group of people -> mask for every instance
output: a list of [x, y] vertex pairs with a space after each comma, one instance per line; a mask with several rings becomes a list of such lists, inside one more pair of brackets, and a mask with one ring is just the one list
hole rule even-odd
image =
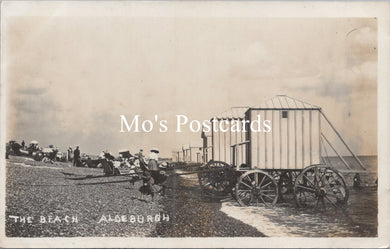
[[[158, 157], [159, 151], [157, 148], [152, 148], [150, 153], [146, 160], [140, 159], [141, 165], [143, 172], [141, 176], [142, 182], [143, 180], [143, 185], [139, 189], [142, 195], [142, 196], [147, 195], [151, 195], [153, 201], [155, 193], [165, 194], [165, 190], [166, 188], [165, 183], [168, 177], [164, 170], [159, 167]], [[156, 185], [161, 185], [161, 189], [157, 191]]]
[[[164, 175], [164, 171], [159, 167], [159, 151], [156, 147], [150, 150], [150, 154], [146, 157], [144, 157], [142, 148], [138, 153], [135, 153], [134, 157], [140, 161], [140, 167], [142, 171], [140, 178], [144, 183], [140, 190], [142, 193], [151, 195], [153, 197], [156, 192], [155, 185], [164, 182], [166, 179], [166, 175]], [[115, 173], [112, 161], [116, 158], [106, 150], [101, 154], [100, 159], [106, 159], [103, 163], [104, 172], [107, 176]], [[67, 161], [73, 161], [73, 166], [81, 166], [81, 153], [78, 145], [74, 150], [70, 146], [67, 150]], [[19, 146], [22, 149], [26, 149], [30, 152], [41, 150], [37, 142], [32, 143], [27, 147], [25, 144], [24, 139]], [[51, 146], [50, 147], [54, 149], [52, 150], [58, 153], [58, 149]], [[16, 147], [16, 141], [10, 145]]]
[[[72, 161], [73, 158], [73, 167], [74, 166], [79, 166], [81, 163], [81, 159], [79, 146], [76, 146], [76, 148], [73, 152], [73, 149], [70, 147], [68, 148], [67, 153], [68, 161]], [[72, 156], [73, 153], [73, 157]]]
[[37, 142], [36, 141], [32, 141], [28, 146], [26, 145], [24, 140], [23, 139], [21, 143], [19, 143], [14, 140], [10, 140], [6, 145], [6, 157], [7, 159], [10, 154], [21, 156], [19, 155], [24, 155], [32, 157], [34, 151], [35, 152], [43, 150], [41, 149], [43, 148], [39, 147]]

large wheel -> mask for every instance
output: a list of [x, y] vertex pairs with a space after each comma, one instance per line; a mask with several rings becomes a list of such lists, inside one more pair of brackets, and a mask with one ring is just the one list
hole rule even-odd
[[320, 165], [313, 165], [305, 168], [297, 178], [294, 185], [294, 196], [297, 206], [301, 208], [321, 208], [325, 209], [329, 207], [343, 207], [347, 204], [349, 193], [343, 176], [336, 170], [326, 166]]
[[204, 193], [215, 195], [222, 196], [229, 194], [234, 186], [235, 180], [235, 175], [230, 165], [224, 162], [218, 161], [211, 161], [199, 169], [198, 176], [199, 183]]
[[272, 206], [277, 202], [278, 196], [278, 186], [276, 180], [271, 176], [264, 171], [258, 170], [250, 170], [240, 176], [237, 182], [235, 192], [236, 190], [236, 198], [241, 206], [248, 206], [252, 205], [257, 206], [262, 203], [268, 206]]

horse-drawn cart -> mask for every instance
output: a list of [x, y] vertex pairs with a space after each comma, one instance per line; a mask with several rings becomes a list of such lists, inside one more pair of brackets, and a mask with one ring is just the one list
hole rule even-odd
[[[218, 132], [212, 131], [208, 137], [203, 133], [202, 138], [212, 140], [202, 143], [208, 147], [204, 149], [212, 159], [198, 171], [199, 184], [205, 192], [214, 195], [225, 195], [232, 193], [241, 206], [266, 204], [264, 205], [273, 205], [286, 194], [292, 194], [298, 207], [305, 208], [313, 208], [330, 206], [341, 207], [346, 205], [348, 200], [348, 189], [345, 179], [335, 166], [331, 164], [331, 153], [339, 158], [347, 170], [365, 170], [364, 165], [343, 140], [340, 135], [324, 114], [319, 107], [282, 95], [271, 99], [259, 108], [247, 108], [243, 115], [217, 117], [213, 122], [225, 122], [226, 129], [232, 124], [232, 120], [242, 121], [249, 120], [246, 132]], [[352, 156], [356, 164], [350, 165], [332, 144], [335, 140], [329, 139], [324, 133], [324, 126], [334, 134], [336, 138]], [[251, 122], [258, 119], [258, 115], [265, 120], [270, 120], [272, 128], [269, 132], [254, 132], [248, 127]]]

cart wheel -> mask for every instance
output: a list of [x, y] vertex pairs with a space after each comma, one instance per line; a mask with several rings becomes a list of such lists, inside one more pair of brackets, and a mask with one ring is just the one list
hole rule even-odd
[[322, 207], [324, 210], [328, 207], [343, 207], [347, 204], [349, 193], [343, 177], [338, 171], [329, 167], [322, 165], [313, 165], [304, 169], [298, 176], [294, 185], [294, 197], [298, 207], [303, 208], [314, 208], [316, 209]]
[[[221, 196], [226, 195], [230, 193], [234, 185], [234, 181], [235, 177], [234, 173], [231, 169], [230, 165], [224, 162], [218, 161], [210, 161], [204, 166], [199, 169], [198, 176], [199, 183], [202, 189], [202, 191], [208, 194], [217, 195]], [[214, 169], [216, 171], [208, 171]]]
[[267, 206], [271, 206], [277, 202], [278, 196], [278, 186], [275, 179], [269, 175], [265, 172], [260, 170], [252, 170], [247, 172], [240, 176], [236, 185], [236, 198], [241, 206], [246, 206], [253, 205], [258, 206], [260, 202]]

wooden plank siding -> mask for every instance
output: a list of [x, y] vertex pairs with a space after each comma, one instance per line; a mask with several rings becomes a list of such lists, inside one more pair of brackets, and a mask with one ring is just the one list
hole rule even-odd
[[[232, 124], [230, 119], [219, 119], [215, 121], [217, 126], [222, 122], [224, 122], [223, 127], [225, 129], [229, 129], [229, 131], [225, 132], [220, 131], [220, 130], [212, 132], [212, 156], [213, 160], [217, 161], [221, 161], [225, 162], [229, 164], [233, 164], [232, 145], [239, 143], [244, 142], [246, 137], [246, 132], [238, 131], [240, 132], [231, 132], [231, 128]], [[240, 156], [243, 152], [244, 156], [246, 153], [246, 148], [243, 148], [243, 150], [240, 149], [239, 154]], [[239, 164], [244, 163], [244, 159], [240, 160]], [[240, 123], [242, 121], [237, 119]], [[229, 122], [224, 123], [228, 120]]]
[[[282, 109], [271, 109], [251, 108], [246, 112], [246, 118], [252, 122], [257, 119], [258, 114], [261, 118], [261, 123], [266, 119], [271, 120], [271, 125], [272, 129], [269, 133], [263, 132], [257, 132], [249, 131], [248, 135], [249, 139], [249, 143], [247, 147], [249, 151], [247, 160], [250, 164], [251, 168], [266, 169], [284, 169], [289, 170], [298, 169], [302, 169], [307, 166], [320, 163], [320, 117], [318, 109], [302, 109], [298, 110]], [[283, 118], [283, 112], [287, 112], [287, 117]]]

